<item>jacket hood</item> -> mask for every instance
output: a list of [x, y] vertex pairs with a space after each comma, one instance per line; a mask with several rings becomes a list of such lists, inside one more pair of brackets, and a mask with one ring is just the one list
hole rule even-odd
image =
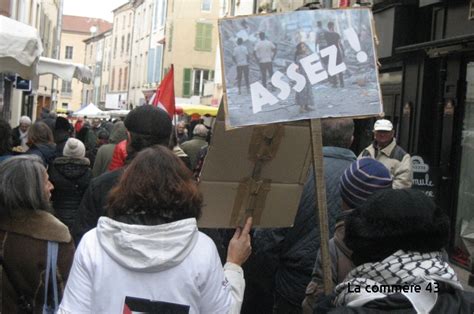
[[114, 144], [116, 144], [128, 138], [127, 131], [123, 122], [119, 121], [114, 124], [109, 138], [109, 143]]
[[134, 225], [118, 222], [107, 217], [101, 217], [98, 222], [97, 229], [96, 229], [98, 240], [101, 246], [110, 257], [123, 267], [140, 272], [156, 272], [165, 270], [173, 267], [181, 263], [193, 249], [197, 242], [199, 234], [196, 219], [193, 218], [185, 219], [170, 223], [152, 226]]
[[85, 158], [65, 157], [59, 157], [54, 160], [54, 167], [60, 174], [69, 179], [76, 179], [86, 174], [89, 169], [90, 163], [89, 159]]

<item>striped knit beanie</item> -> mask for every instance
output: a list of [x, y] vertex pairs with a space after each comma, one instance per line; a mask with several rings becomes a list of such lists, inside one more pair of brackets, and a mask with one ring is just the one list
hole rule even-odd
[[351, 164], [345, 171], [341, 177], [340, 183], [341, 191], [341, 196], [343, 200], [351, 209], [355, 208], [364, 203], [367, 198], [375, 192], [382, 189], [392, 188], [392, 179], [389, 171], [381, 162], [369, 157], [359, 159]]

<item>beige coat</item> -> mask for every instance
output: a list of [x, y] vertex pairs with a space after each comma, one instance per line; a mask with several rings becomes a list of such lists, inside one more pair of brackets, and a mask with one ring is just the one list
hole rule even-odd
[[[368, 152], [369, 155], [383, 164], [388, 168], [393, 178], [393, 188], [395, 189], [410, 188], [412, 185], [412, 171], [411, 158], [409, 154], [407, 153], [397, 145], [395, 139], [394, 139], [391, 144], [382, 149], [376, 149], [373, 144], [372, 144], [362, 151], [358, 158], [360, 158], [367, 156], [364, 152]], [[391, 157], [393, 152], [396, 147], [401, 153], [400, 156]]]

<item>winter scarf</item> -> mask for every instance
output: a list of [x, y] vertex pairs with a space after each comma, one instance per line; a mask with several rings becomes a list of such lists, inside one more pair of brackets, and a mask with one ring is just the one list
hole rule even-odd
[[[456, 288], [462, 290], [462, 287], [454, 271], [447, 263], [443, 261], [441, 252], [422, 253], [416, 252], [406, 252], [399, 250], [380, 262], [363, 264], [352, 270], [347, 276], [344, 282], [338, 285], [335, 289], [337, 295], [335, 301], [337, 306], [361, 306], [374, 300], [383, 298], [390, 294], [397, 293], [401, 293], [410, 301], [414, 308], [419, 313], [428, 313], [434, 306], [437, 300], [438, 282], [443, 282]], [[413, 287], [419, 287], [419, 291], [397, 291], [396, 287], [402, 287], [407, 285]]]

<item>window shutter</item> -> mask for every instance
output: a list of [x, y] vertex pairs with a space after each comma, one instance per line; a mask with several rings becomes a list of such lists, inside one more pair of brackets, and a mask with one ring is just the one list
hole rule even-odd
[[195, 50], [203, 50], [203, 39], [204, 41], [203, 35], [204, 37], [203, 28], [204, 24], [200, 23], [197, 23], [196, 26], [196, 33], [195, 46]]
[[192, 69], [186, 68], [184, 69], [183, 80], [183, 95], [184, 97], [188, 97], [191, 96], [191, 79]]
[[212, 29], [213, 25], [211, 24], [204, 24], [204, 39], [203, 50], [207, 51], [211, 51], [212, 49]]
[[154, 78], [154, 73], [153, 73], [155, 68], [154, 59], [155, 49], [151, 48], [149, 50], [148, 57], [148, 61], [147, 59], [148, 64], [147, 69], [147, 83], [152, 83]]

